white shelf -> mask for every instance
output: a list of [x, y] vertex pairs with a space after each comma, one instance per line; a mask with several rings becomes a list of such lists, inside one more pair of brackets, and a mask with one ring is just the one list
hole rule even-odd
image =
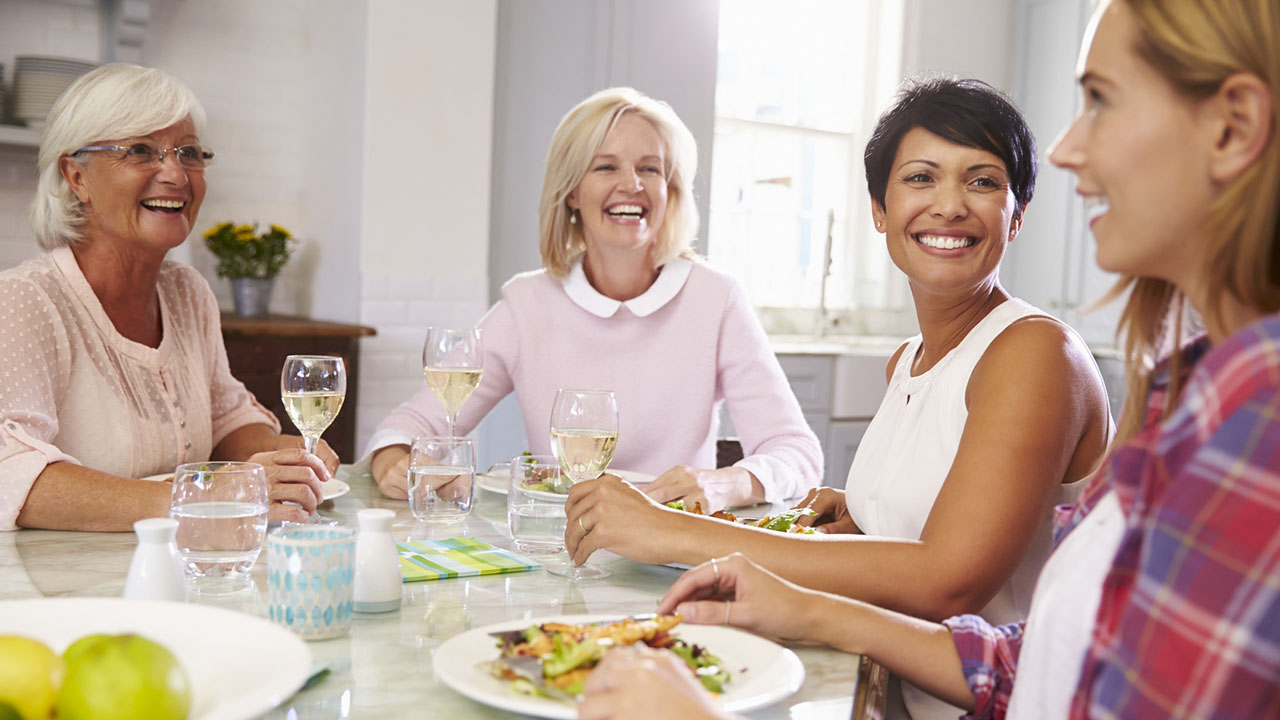
[[36, 148], [40, 145], [41, 131], [36, 129], [12, 125], [6, 125], [0, 124], [0, 145]]

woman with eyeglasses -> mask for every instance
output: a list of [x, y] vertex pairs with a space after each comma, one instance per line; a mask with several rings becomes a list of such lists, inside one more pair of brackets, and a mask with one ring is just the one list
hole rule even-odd
[[[874, 658], [896, 675], [982, 718], [1184, 718], [1247, 719], [1280, 717], [1280, 129], [1280, 5], [1273, 0], [1106, 0], [1090, 24], [1079, 69], [1085, 105], [1049, 154], [1053, 163], [1075, 174], [1101, 268], [1121, 274], [1128, 297], [1122, 319], [1131, 382], [1115, 447], [1076, 505], [1058, 517], [1057, 544], [1035, 587], [1026, 622], [996, 626], [973, 614], [929, 622], [790, 584], [739, 555], [710, 561], [680, 577], [657, 608], [696, 623], [726, 623], [797, 643], [823, 643]], [[673, 670], [672, 658], [636, 651], [608, 659], [591, 675], [579, 718], [723, 717], [694, 680]], [[1205, 333], [1186, 338], [1192, 317], [1203, 323]]]
[[337, 467], [337, 456], [325, 445], [314, 456], [303, 451], [301, 437], [281, 435], [279, 422], [230, 374], [220, 331], [220, 311], [208, 283], [192, 268], [164, 260], [192, 232], [206, 189], [206, 169], [214, 154], [201, 144], [206, 112], [192, 92], [167, 72], [126, 64], [108, 64], [86, 74], [65, 91], [51, 111], [38, 154], [38, 191], [30, 209], [31, 224], [45, 254], [0, 273], [0, 527], [124, 531], [137, 519], [168, 515], [171, 485], [136, 479], [172, 471], [177, 464], [206, 460], [248, 460], [265, 465], [270, 486], [272, 520], [304, 520], [320, 501], [321, 485]]

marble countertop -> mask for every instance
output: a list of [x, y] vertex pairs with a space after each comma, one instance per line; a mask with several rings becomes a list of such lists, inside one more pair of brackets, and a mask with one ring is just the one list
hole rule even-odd
[[[575, 583], [539, 571], [404, 584], [400, 611], [378, 614], [357, 614], [348, 637], [307, 643], [316, 662], [329, 665], [330, 674], [269, 713], [268, 718], [330, 718], [420, 715], [457, 719], [506, 717], [510, 714], [467, 699], [438, 681], [433, 670], [433, 654], [443, 641], [467, 630], [514, 619], [573, 614], [633, 614], [649, 612], [681, 571], [665, 567], [644, 565], [601, 551], [591, 562], [608, 566], [613, 575], [600, 581]], [[22, 530], [0, 534], [0, 599], [76, 596], [119, 598], [136, 542], [133, 533], [94, 533]], [[396, 511], [395, 539], [439, 539], [465, 534], [505, 548], [513, 548], [507, 527], [505, 496], [477, 488], [474, 510], [464, 524], [432, 526], [414, 523], [406, 502], [383, 498], [369, 477], [339, 475], [352, 485], [352, 492], [323, 505], [321, 513], [354, 527], [358, 509], [383, 506]], [[780, 703], [749, 714], [752, 718], [849, 718], [860, 657], [824, 648], [793, 646], [806, 669], [806, 680], [798, 692]], [[195, 601], [265, 616], [266, 572], [264, 553], [253, 569], [255, 591], [228, 599], [197, 597]]]

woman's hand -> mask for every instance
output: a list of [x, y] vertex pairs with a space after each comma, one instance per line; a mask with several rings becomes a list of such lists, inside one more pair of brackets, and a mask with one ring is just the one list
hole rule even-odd
[[[340, 462], [339, 458], [325, 440], [319, 439], [314, 455], [319, 459], [331, 477], [336, 473]], [[305, 440], [301, 436], [289, 435], [280, 435], [279, 449], [300, 448], [305, 448]]]
[[371, 459], [371, 471], [383, 495], [392, 499], [403, 500], [408, 498], [408, 474], [410, 458], [410, 453], [408, 445], [393, 445], [376, 450]]
[[724, 718], [729, 717], [718, 709], [711, 696], [694, 677], [685, 663], [671, 651], [631, 646], [611, 650], [589, 676], [584, 687], [584, 697], [578, 707], [579, 720], [615, 720], [661, 718]]
[[794, 507], [811, 509], [817, 514], [798, 517], [796, 524], [812, 526], [816, 532], [833, 534], [844, 533], [859, 533], [860, 530], [853, 521], [847, 510], [845, 490], [827, 487], [821, 487], [812, 490]]
[[700, 469], [684, 465], [679, 465], [670, 469], [642, 488], [644, 493], [661, 504], [683, 498], [686, 507], [692, 508], [695, 503], [700, 503], [704, 513], [709, 514], [728, 507], [755, 504], [764, 500], [763, 489], [749, 471], [736, 467], [727, 467], [714, 470]]
[[658, 611], [661, 615], [677, 612], [687, 621], [694, 624], [724, 624], [742, 628], [783, 641], [813, 644], [821, 644], [823, 627], [817, 608], [827, 596], [800, 587], [784, 580], [755, 564], [738, 552], [700, 565], [689, 570], [676, 581], [659, 603]]
[[270, 498], [269, 521], [283, 521], [304, 522], [315, 510], [322, 498], [321, 482], [330, 479], [329, 471], [317, 455], [307, 453], [301, 448], [288, 448], [257, 453], [249, 457], [247, 461], [261, 464], [266, 470]]
[[667, 528], [684, 513], [663, 507], [617, 476], [605, 474], [594, 480], [575, 484], [571, 487], [566, 504], [567, 523], [565, 537], [566, 547], [574, 564], [582, 565], [597, 549], [606, 549], [637, 561], [649, 563], [661, 563], [670, 561], [660, 541], [672, 534]]

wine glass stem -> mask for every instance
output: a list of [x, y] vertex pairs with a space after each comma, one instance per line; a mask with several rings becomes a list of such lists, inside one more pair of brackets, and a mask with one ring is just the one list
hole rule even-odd
[[307, 453], [314, 454], [318, 443], [319, 437], [318, 435], [309, 435], [304, 435], [304, 448]]
[[451, 437], [455, 436], [455, 430], [457, 413], [447, 413], [447, 418], [448, 436]]

